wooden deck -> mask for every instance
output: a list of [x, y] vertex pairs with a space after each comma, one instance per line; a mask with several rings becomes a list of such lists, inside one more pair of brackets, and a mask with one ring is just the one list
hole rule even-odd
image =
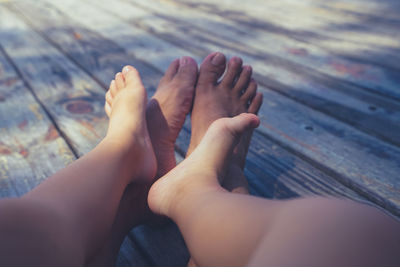
[[[288, 198], [309, 195], [331, 195], [372, 203], [396, 217], [400, 218], [400, 2], [396, 0], [306, 0], [251, 0], [247, 1], [231, 0], [218, 1], [206, 0], [154, 0], [150, 1], [128, 0], [11, 1], [0, 0], [0, 197], [14, 197], [24, 194], [50, 175], [92, 149], [104, 135], [107, 123], [103, 109], [105, 89], [112, 77], [125, 64], [134, 65], [141, 73], [150, 96], [154, 91], [160, 78], [172, 60], [184, 55], [193, 56], [199, 63], [209, 52], [220, 51], [229, 56], [237, 55], [243, 58], [246, 64], [251, 64], [264, 96], [264, 104], [260, 112], [261, 125], [255, 133], [248, 157], [246, 171], [252, 194], [268, 198]], [[152, 229], [144, 226], [132, 231], [121, 249], [118, 266], [186, 266], [188, 254], [178, 230], [173, 224], [163, 228]], [[190, 136], [190, 122], [187, 121], [177, 143], [177, 157], [181, 158], [187, 149]]]

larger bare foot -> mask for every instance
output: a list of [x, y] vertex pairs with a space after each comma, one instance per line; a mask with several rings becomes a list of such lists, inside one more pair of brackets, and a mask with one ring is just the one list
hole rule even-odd
[[[188, 151], [188, 156], [194, 150], [201, 140], [211, 123], [217, 119], [225, 117], [232, 117], [246, 112], [256, 114], [262, 103], [262, 94], [257, 92], [257, 83], [251, 78], [252, 70], [250, 66], [242, 66], [242, 60], [236, 56], [230, 59], [226, 73], [220, 82], [218, 82], [225, 70], [226, 66], [226, 60], [223, 53], [213, 53], [206, 57], [201, 65], [198, 81], [196, 88], [196, 95], [191, 116], [192, 128], [192, 133], [190, 145]], [[247, 181], [243, 174], [243, 170], [247, 153], [251, 138], [252, 131], [248, 131], [243, 137], [240, 142], [235, 148], [226, 177], [223, 182], [223, 185], [227, 190], [242, 193], [248, 193], [247, 185]]]
[[197, 64], [194, 59], [187, 57], [182, 57], [181, 59], [173, 61], [167, 70], [160, 82], [156, 92], [149, 102], [147, 108], [147, 121], [150, 135], [156, 154], [158, 165], [158, 177], [162, 176], [170, 170], [175, 167], [176, 163], [174, 153], [175, 142], [181, 129], [182, 129], [184, 122], [192, 107], [195, 85], [197, 78]]

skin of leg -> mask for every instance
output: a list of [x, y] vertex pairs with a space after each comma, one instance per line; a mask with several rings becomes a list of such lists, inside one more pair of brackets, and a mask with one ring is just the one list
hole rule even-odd
[[[89, 255], [93, 254], [105, 240], [114, 220], [121, 197], [127, 185], [131, 182], [145, 182], [153, 179], [156, 171], [156, 161], [147, 129], [145, 117], [145, 111], [147, 100], [146, 92], [141, 82], [138, 72], [134, 68], [128, 71], [124, 68], [126, 79], [126, 87], [120, 87], [114, 99], [108, 132], [105, 138], [92, 151], [46, 180], [32, 191], [19, 199], [10, 200], [2, 205], [6, 213], [13, 215], [9, 218], [0, 217], [0, 234], [7, 236], [5, 230], [17, 232], [18, 229], [24, 229], [23, 233], [32, 237], [31, 243], [21, 243], [18, 252], [23, 254], [33, 244], [39, 247], [47, 248], [52, 244], [59, 248], [56, 253], [46, 255], [51, 259], [41, 258], [30, 259], [23, 256], [25, 261], [36, 266], [46, 266], [47, 261], [57, 263], [50, 266], [61, 266], [74, 260], [76, 266], [83, 265]], [[23, 214], [13, 212], [11, 206], [17, 211], [30, 211]], [[0, 241], [5, 245], [11, 241], [7, 238]], [[0, 257], [4, 260], [10, 253]]]
[[400, 260], [400, 224], [376, 208], [351, 201], [329, 198], [314, 197], [288, 201], [281, 209], [269, 231], [263, 238], [252, 256], [249, 266], [342, 266], [399, 266]]
[[[268, 200], [247, 195], [229, 193], [220, 186], [220, 180], [226, 170], [226, 162], [243, 132], [256, 125], [250, 122], [252, 118], [246, 113], [231, 119], [220, 119], [213, 124], [201, 142], [188, 158], [154, 184], [150, 190], [148, 202], [154, 212], [169, 216], [176, 222], [183, 235], [190, 252], [197, 266], [245, 266], [249, 263], [253, 266], [299, 266], [323, 266], [331, 264], [337, 266], [361, 266], [365, 263], [371, 266], [379, 262], [392, 263], [396, 261], [400, 229], [397, 222], [373, 208], [348, 201], [323, 199], [319, 198], [287, 201]], [[346, 252], [349, 257], [344, 259], [340, 257], [341, 252]], [[313, 255], [321, 253], [313, 259], [305, 255]]]
[[[230, 117], [246, 112], [257, 114], [262, 102], [262, 94], [257, 92], [257, 83], [251, 78], [252, 70], [250, 66], [242, 66], [242, 59], [237, 57], [230, 58], [226, 68], [225, 61], [225, 57], [222, 53], [214, 52], [205, 58], [200, 68], [198, 83], [196, 87], [196, 97], [194, 101], [194, 107], [191, 114], [192, 120], [192, 135], [188, 155], [197, 147], [212, 122], [219, 118]], [[223, 179], [222, 186], [230, 192], [245, 194], [249, 194], [247, 180], [243, 173], [244, 166], [247, 153], [250, 143], [252, 131], [248, 131], [241, 139], [240, 143], [235, 148], [226, 175]], [[196, 266], [191, 258], [187, 266]], [[222, 74], [227, 68], [224, 77], [221, 79]]]
[[[192, 107], [194, 93], [194, 89], [198, 73], [197, 64], [194, 59], [185, 56], [172, 62], [161, 80], [153, 97], [149, 100], [146, 110], [146, 117], [149, 133], [157, 161], [157, 173], [155, 179], [159, 178], [176, 166], [174, 151], [175, 149], [175, 142], [186, 118]], [[145, 184], [131, 183], [126, 189], [121, 200], [119, 208], [111, 231], [105, 243], [100, 250], [94, 254], [85, 266], [114, 266], [117, 258], [120, 247], [124, 239], [131, 229], [136, 226], [148, 222], [154, 222], [156, 217], [149, 209], [147, 203], [147, 196], [151, 183]], [[105, 110], [109, 115], [110, 106], [116, 90], [117, 82], [113, 82], [110, 86], [106, 99], [107, 99]], [[124, 81], [117, 81], [122, 84]]]

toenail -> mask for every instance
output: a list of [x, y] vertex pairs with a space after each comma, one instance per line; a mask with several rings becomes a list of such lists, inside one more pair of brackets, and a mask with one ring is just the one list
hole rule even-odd
[[238, 57], [234, 57], [233, 60], [235, 63], [241, 63], [242, 59]]
[[188, 59], [186, 57], [182, 57], [181, 59], [180, 57], [180, 62], [178, 63], [182, 66], [186, 65], [188, 63]]
[[216, 53], [214, 57], [212, 58], [211, 62], [214, 66], [218, 66], [223, 64], [225, 60], [225, 58], [223, 54], [221, 53]]
[[130, 69], [130, 67], [126, 66], [125, 66], [122, 71], [123, 73], [127, 73]]
[[244, 66], [243, 69], [247, 72], [251, 72], [252, 68], [249, 66]]

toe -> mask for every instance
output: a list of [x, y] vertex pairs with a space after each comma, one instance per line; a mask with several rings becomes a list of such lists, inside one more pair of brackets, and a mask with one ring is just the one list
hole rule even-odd
[[234, 91], [239, 94], [241, 94], [242, 91], [246, 89], [246, 88], [249, 84], [251, 78], [252, 72], [252, 68], [249, 66], [243, 66], [240, 76], [236, 83], [234, 87]]
[[105, 111], [108, 117], [112, 116], [111, 115], [111, 109], [112, 111], [110, 104], [107, 102], [106, 102], [104, 107], [105, 109]]
[[123, 77], [124, 75], [126, 85], [131, 88], [134, 87], [143, 87], [142, 81], [141, 80], [140, 75], [136, 68], [133, 67], [128, 65], [123, 68]]
[[110, 107], [112, 106], [112, 102], [113, 98], [111, 94], [111, 90], [110, 90], [108, 91], [107, 92], [105, 96], [106, 102], [107, 103], [111, 106]]
[[172, 80], [178, 71], [179, 65], [180, 67], [179, 59], [175, 59], [169, 66], [164, 75], [163, 79], [164, 81], [164, 79], [168, 81]]
[[235, 138], [236, 137], [241, 136], [245, 131], [253, 129], [257, 127], [259, 127], [258, 126], [260, 122], [258, 117], [253, 114], [245, 113], [243, 113], [227, 120], [226, 120], [228, 125], [227, 125], [229, 130]]
[[124, 78], [121, 72], [119, 72], [115, 75], [115, 80], [116, 88], [117, 90], [115, 91], [121, 90], [124, 86], [125, 88], [125, 83]]
[[221, 83], [225, 87], [232, 88], [234, 84], [235, 80], [236, 81], [240, 74], [242, 66], [242, 59], [238, 57], [234, 57], [229, 60], [227, 71]]
[[[255, 114], [244, 113], [232, 118], [224, 118], [216, 120], [212, 123], [203, 139], [199, 145], [199, 151], [207, 151], [209, 157], [207, 158], [216, 168], [218, 172], [223, 171], [224, 167], [226, 167], [226, 160], [240, 140], [244, 133], [257, 127], [260, 123], [259, 119]], [[209, 153], [210, 148], [212, 147], [213, 153]]]
[[256, 93], [255, 97], [252, 100], [248, 110], [249, 113], [258, 114], [258, 112], [261, 106], [263, 101], [263, 97], [262, 93]]
[[248, 103], [253, 99], [257, 91], [257, 82], [255, 80], [251, 79], [250, 83], [249, 83], [247, 88], [245, 90], [242, 96], [241, 95], [241, 100], [245, 103], [247, 104]]
[[112, 80], [110, 84], [109, 91], [107, 92], [110, 92], [112, 98], [113, 97], [115, 96], [117, 92], [117, 88], [116, 85], [115, 80]]
[[211, 84], [215, 85], [225, 70], [226, 62], [225, 56], [222, 53], [216, 52], [207, 56], [204, 60], [200, 67], [198, 82], [199, 85], [206, 85]]
[[193, 58], [184, 56], [186, 57], [182, 57], [179, 61], [179, 66], [178, 71], [174, 79], [179, 79], [180, 82], [188, 82], [194, 85], [196, 81], [197, 75], [197, 71], [198, 71], [196, 62]]

